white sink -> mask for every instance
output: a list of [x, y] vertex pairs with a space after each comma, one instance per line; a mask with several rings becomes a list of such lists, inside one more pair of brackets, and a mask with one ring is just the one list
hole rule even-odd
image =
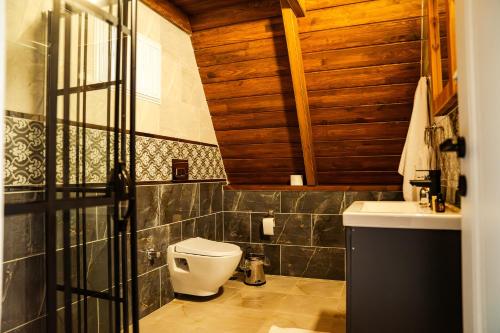
[[458, 230], [461, 230], [461, 214], [448, 210], [444, 213], [438, 213], [434, 212], [429, 208], [423, 208], [419, 206], [418, 202], [392, 201], [356, 201], [347, 208], [343, 214], [343, 226], [356, 227], [389, 228], [416, 229]]

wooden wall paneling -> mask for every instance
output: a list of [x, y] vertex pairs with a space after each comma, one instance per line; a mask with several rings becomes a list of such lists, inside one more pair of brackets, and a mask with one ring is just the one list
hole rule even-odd
[[260, 172], [244, 173], [229, 173], [228, 176], [229, 183], [232, 185], [245, 184], [276, 185], [288, 185], [290, 182], [290, 173], [286, 172], [274, 172], [258, 171]]
[[351, 124], [329, 125], [319, 125], [313, 127], [313, 135], [315, 142], [324, 141], [328, 141], [364, 139], [382, 139], [405, 138], [407, 133], [408, 126], [408, 122], [386, 122], [382, 123], [365, 123]]
[[[399, 187], [402, 179], [396, 172], [405, 139], [417, 82], [420, 75], [421, 23], [421, 0], [306, 0], [307, 16], [297, 20], [298, 34], [295, 42], [300, 48], [308, 102], [311, 133], [319, 183], [348, 188], [354, 186]], [[210, 6], [206, 0], [174, 0], [185, 3], [187, 9], [200, 11], [191, 17], [194, 31], [192, 39], [201, 76], [230, 184], [270, 184], [283, 186], [289, 183], [289, 174], [305, 172], [298, 118], [294, 118], [297, 94], [292, 80], [289, 53], [284, 19], [276, 15], [276, 9], [266, 8], [259, 12], [255, 11], [250, 2], [231, 0], [221, 7], [222, 0], [215, 0], [209, 12], [202, 12], [200, 8]]]
[[[358, 67], [364, 67], [402, 63], [414, 63], [420, 61], [420, 41], [398, 43], [328, 51], [322, 52], [306, 53], [303, 55], [304, 71], [308, 72], [332, 70], [344, 69]], [[209, 66], [200, 66], [200, 74], [204, 83], [212, 83], [253, 78], [272, 76], [287, 75], [290, 69], [288, 59], [285, 55], [252, 60], [248, 60]], [[334, 72], [331, 77], [335, 77]]]
[[355, 47], [367, 46], [401, 42], [420, 40], [421, 28], [421, 17], [415, 18], [408, 18], [392, 21], [375, 22], [367, 24], [343, 27], [339, 28], [307, 32], [301, 31], [300, 35], [303, 52], [320, 52], [330, 50]]
[[420, 62], [421, 41], [410, 41], [408, 42], [402, 42], [387, 44], [340, 49], [306, 53], [303, 55], [304, 65], [305, 72], [333, 70], [360, 67], [375, 66], [402, 63], [409, 63]]
[[172, 2], [168, 0], [140, 0], [145, 4], [164, 18], [178, 27], [182, 30], [191, 35], [192, 31], [190, 21], [187, 15], [176, 6]]
[[261, 59], [229, 63], [225, 64], [201, 67], [199, 69], [201, 78], [204, 83], [212, 83], [236, 80], [273, 76], [287, 75], [290, 73], [290, 69], [288, 59], [286, 55], [278, 57], [272, 57]]
[[381, 155], [379, 156], [371, 156], [349, 157], [327, 157], [317, 158], [318, 173], [319, 172], [355, 171], [393, 171], [398, 169], [399, 163], [401, 156], [397, 155], [389, 156]]
[[296, 0], [281, 0], [281, 7], [289, 60], [295, 100], [301, 140], [306, 178], [307, 185], [316, 185], [316, 161], [314, 156], [313, 139], [309, 109], [308, 93], [306, 83], [306, 79], [304, 71], [297, 19], [297, 16], [305, 15], [304, 8], [304, 2]]
[[[312, 52], [324, 52], [330, 50], [340, 50], [350, 48], [405, 42], [415, 42], [420, 43], [420, 18], [385, 22], [344, 28], [300, 34], [301, 44], [305, 66], [307, 61], [308, 54]], [[229, 64], [258, 59], [279, 57], [287, 55], [286, 43], [285, 38], [274, 37], [228, 44], [210, 47], [198, 48], [196, 54], [198, 65], [204, 67], [222, 64]], [[336, 55], [332, 55], [331, 59], [338, 59], [344, 54], [340, 53]]]
[[291, 174], [301, 173], [304, 170], [302, 158], [284, 158], [252, 159], [226, 159], [224, 161], [224, 165], [227, 172], [232, 173], [239, 173], [260, 171], [261, 172], [287, 172]]
[[315, 152], [317, 157], [335, 157], [358, 156], [396, 155], [401, 155], [405, 142], [405, 138], [400, 138], [398, 139], [382, 139], [360, 140], [352, 140], [329, 142], [325, 141], [321, 142], [315, 142]]
[[321, 185], [312, 187], [304, 186], [276, 185], [225, 185], [224, 188], [226, 190], [243, 191], [295, 191], [299, 192], [310, 191], [401, 191], [401, 185], [360, 185], [344, 184], [342, 185]]
[[203, 13], [213, 11], [225, 6], [231, 6], [240, 3], [245, 3], [249, 0], [170, 0], [180, 8], [182, 8], [185, 12], [191, 16], [196, 16]]
[[321, 10], [309, 11], [307, 16], [299, 19], [299, 28], [301, 32], [308, 32], [322, 30], [380, 22], [412, 18], [421, 17], [421, 12], [422, 0], [375, 0], [343, 6], [327, 8]]
[[413, 105], [410, 103], [404, 103], [400, 104], [367, 105], [362, 106], [344, 107], [338, 107], [318, 109], [311, 109], [311, 121], [313, 125], [328, 125], [337, 124], [360, 123], [371, 122], [394, 121], [409, 121], [410, 119]]
[[374, 0], [306, 0], [306, 9], [309, 10], [314, 10], [326, 8], [334, 7], [351, 4], [361, 2], [372, 1]]
[[278, 94], [288, 94], [292, 93], [292, 81], [288, 75], [286, 76], [275, 76], [238, 80], [204, 84], [204, 88], [206, 96], [209, 101], [220, 99], [234, 98], [256, 96]]
[[226, 131], [217, 131], [216, 134], [218, 141], [220, 145], [239, 144], [269, 143], [300, 143], [300, 138], [298, 128], [262, 128], [260, 129], [230, 130]]
[[238, 113], [261, 112], [269, 112], [287, 110], [291, 110], [295, 108], [295, 104], [293, 94], [275, 94], [273, 95], [266, 95], [237, 98], [230, 98], [215, 100], [208, 100], [208, 104], [211, 114], [214, 115]]
[[286, 127], [297, 127], [298, 125], [297, 114], [293, 111], [289, 111], [287, 112], [283, 111], [281, 112], [264, 112], [240, 113], [218, 116], [212, 116], [213, 125], [216, 131], [220, 131], [240, 129], [261, 128]]
[[256, 144], [234, 145], [220, 145], [219, 147], [224, 160], [229, 159], [238, 159], [244, 157], [254, 159], [258, 159], [277, 158], [275, 157], [288, 158], [297, 157], [302, 158], [302, 151], [300, 143], [270, 143], [266, 144]]
[[195, 31], [203, 30], [218, 27], [231, 25], [273, 17], [281, 15], [279, 0], [253, 0], [240, 3], [231, 4], [212, 10], [202, 12], [197, 15], [191, 17], [191, 26], [194, 32]]
[[411, 83], [417, 83], [420, 75], [420, 63], [409, 63], [407, 64], [396, 64], [375, 66], [354, 68], [306, 73], [307, 86], [309, 91], [337, 89], [344, 88], [370, 86]]
[[413, 102], [416, 84], [400, 84], [362, 87], [315, 91], [309, 92], [309, 100], [311, 108], [326, 108], [340, 106], [354, 106], [380, 104], [389, 104]]
[[212, 47], [244, 42], [252, 41], [269, 38], [275, 38], [284, 34], [283, 27], [283, 23], [281, 17], [277, 17], [238, 24], [220, 27], [197, 31], [192, 35], [193, 48], [198, 49]]
[[286, 40], [278, 37], [254, 40], [211, 47], [198, 49], [196, 53], [197, 62], [200, 67], [205, 67], [225, 64], [229, 64], [266, 58], [272, 58], [276, 57], [287, 56]]
[[319, 172], [318, 174], [319, 182], [324, 185], [333, 184], [345, 184], [350, 185], [355, 184], [388, 185], [395, 184], [400, 185], [402, 182], [402, 177], [396, 171], [392, 172], [382, 171], [367, 171], [363, 172], [357, 171], [339, 171], [335, 172]]

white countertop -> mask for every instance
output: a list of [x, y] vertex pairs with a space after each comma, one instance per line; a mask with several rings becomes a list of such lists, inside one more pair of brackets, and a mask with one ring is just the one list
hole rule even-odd
[[438, 213], [434, 212], [429, 208], [423, 208], [419, 206], [418, 202], [392, 201], [356, 201], [347, 208], [343, 214], [343, 226], [355, 227], [390, 228], [413, 229], [455, 230], [461, 230], [461, 214], [448, 210], [443, 213]]

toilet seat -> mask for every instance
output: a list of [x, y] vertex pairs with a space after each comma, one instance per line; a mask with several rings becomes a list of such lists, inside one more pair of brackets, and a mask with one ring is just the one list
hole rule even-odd
[[175, 252], [180, 253], [212, 257], [222, 257], [233, 256], [241, 254], [241, 249], [237, 245], [225, 243], [217, 242], [198, 237], [185, 240], [175, 244]]

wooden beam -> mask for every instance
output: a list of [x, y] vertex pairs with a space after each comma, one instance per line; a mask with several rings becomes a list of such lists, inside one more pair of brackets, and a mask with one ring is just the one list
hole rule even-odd
[[177, 7], [168, 0], [141, 0], [142, 2], [167, 20], [172, 23], [185, 32], [191, 35], [192, 31], [190, 21], [187, 15]]
[[316, 174], [316, 164], [313, 146], [313, 138], [307, 90], [298, 28], [297, 18], [290, 4], [291, 0], [281, 0], [282, 14], [285, 33], [292, 80], [301, 141], [302, 146], [307, 185], [317, 185]]
[[[304, 17], [306, 13], [306, 9], [305, 0], [285, 0], [287, 4], [288, 7], [292, 9], [296, 17]], [[282, 9], [284, 1], [282, 0]]]
[[431, 62], [430, 66], [431, 70], [431, 77], [432, 99], [434, 100], [441, 92], [443, 88], [441, 62], [441, 52], [439, 28], [439, 18], [438, 5], [437, 0], [430, 0], [428, 3], [428, 22], [429, 44], [429, 57]]

